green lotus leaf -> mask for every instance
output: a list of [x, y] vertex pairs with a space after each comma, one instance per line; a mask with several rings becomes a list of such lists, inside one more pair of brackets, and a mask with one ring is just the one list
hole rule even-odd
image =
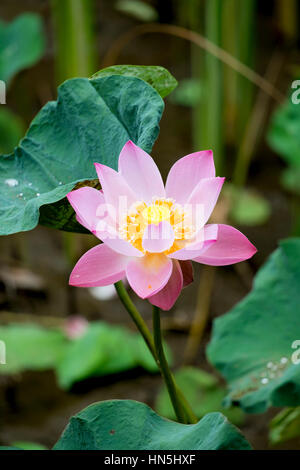
[[[163, 100], [151, 86], [136, 77], [113, 75], [93, 79], [77, 78], [66, 81], [59, 87], [57, 101], [46, 104], [33, 121], [28, 131], [13, 154], [0, 156], [0, 234], [5, 235], [32, 229], [39, 223], [39, 209], [43, 206], [40, 223], [56, 228], [72, 231], [84, 231], [83, 227], [76, 223], [74, 213], [67, 200], [61, 201], [79, 182], [95, 185], [96, 173], [93, 163], [99, 162], [116, 169], [119, 154], [124, 144], [130, 139], [149, 153], [159, 131], [159, 123], [164, 107]], [[55, 207], [47, 205], [56, 203]]]
[[249, 444], [239, 431], [220, 413], [210, 413], [195, 425], [186, 425], [174, 422], [161, 417], [145, 404], [129, 400], [113, 400], [92, 404], [72, 417], [61, 437], [54, 447], [55, 450], [222, 450], [226, 449], [237, 450], [247, 450], [251, 448]]
[[299, 315], [300, 295], [300, 238], [291, 238], [281, 242], [279, 247], [260, 270], [255, 279], [252, 291], [227, 314], [215, 320], [212, 339], [207, 350], [209, 360], [219, 371], [227, 381], [229, 388], [227, 403], [239, 404], [246, 412], [259, 413], [264, 411], [271, 405], [280, 407], [300, 405], [300, 362], [298, 358], [297, 342], [300, 338], [300, 319]]

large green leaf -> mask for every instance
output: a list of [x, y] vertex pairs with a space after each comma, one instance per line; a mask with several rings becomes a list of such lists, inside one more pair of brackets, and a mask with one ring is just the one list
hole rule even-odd
[[76, 382], [94, 376], [102, 376], [121, 372], [139, 366], [143, 367], [151, 372], [157, 372], [157, 367], [144, 342], [140, 340], [140, 335], [131, 332], [123, 327], [109, 325], [103, 322], [95, 322], [90, 324], [85, 334], [80, 338], [73, 340], [66, 350], [61, 360], [58, 364], [56, 369], [60, 386], [64, 388], [69, 388]]
[[300, 105], [294, 104], [290, 98], [284, 105], [277, 109], [272, 118], [268, 134], [268, 144], [285, 159], [288, 164], [300, 167], [300, 134], [299, 130], [300, 126]]
[[231, 449], [250, 449], [250, 445], [235, 427], [229, 423], [221, 413], [212, 413], [207, 415], [195, 425], [185, 425], [167, 420], [159, 416], [146, 405], [138, 402], [127, 400], [113, 400], [93, 404], [72, 417], [60, 439], [54, 447], [55, 450], [208, 450]]
[[63, 353], [66, 343], [66, 339], [63, 334], [58, 330], [46, 329], [33, 324], [0, 326], [0, 340], [5, 343], [6, 351], [6, 364], [0, 365], [0, 374], [12, 374], [28, 370], [42, 370], [54, 368]]
[[269, 406], [296, 406], [300, 404], [300, 364], [295, 364], [292, 357], [294, 341], [299, 339], [300, 325], [299, 307], [300, 303], [300, 238], [291, 238], [280, 243], [280, 247], [275, 251], [256, 276], [252, 292], [229, 313], [214, 321], [213, 336], [207, 352], [210, 360], [226, 379], [230, 388], [230, 392], [227, 401], [238, 404], [248, 412], [263, 412]]
[[45, 46], [45, 42], [41, 18], [37, 15], [32, 13], [24, 13], [10, 23], [0, 22], [0, 79], [8, 83], [14, 75], [23, 69], [31, 66], [40, 59], [44, 52]]
[[[202, 418], [207, 413], [215, 411], [221, 411], [232, 422], [237, 425], [243, 424], [243, 414], [240, 408], [234, 407], [227, 409], [221, 406], [226, 393], [225, 389], [220, 384], [216, 377], [200, 369], [193, 367], [185, 367], [175, 372], [175, 380], [190, 404], [194, 412], [198, 418]], [[155, 408], [159, 414], [175, 421], [176, 416], [166, 388], [167, 387], [163, 386], [157, 398]]]
[[[87, 180], [95, 180], [96, 176], [93, 162], [100, 162], [113, 168], [117, 167], [118, 156], [123, 145], [130, 139], [149, 153], [159, 131], [159, 123], [164, 105], [163, 100], [153, 88], [143, 81], [134, 77], [112, 75], [100, 77], [92, 80], [81, 78], [66, 81], [59, 88], [58, 101], [46, 104], [33, 121], [26, 135], [13, 154], [0, 157], [0, 234], [9, 234], [32, 229], [37, 225], [39, 218], [39, 207], [59, 201], [79, 182]], [[43, 209], [42, 222], [47, 225], [65, 230], [82, 231], [82, 227], [74, 222], [74, 212], [66, 201], [57, 206]]]
[[145, 81], [155, 89], [161, 96], [163, 98], [172, 92], [176, 87], [178, 83], [174, 77], [170, 73], [170, 72], [163, 67], [159, 66], [147, 66], [125, 65], [115, 65], [103, 69], [99, 71], [92, 76], [92, 79], [101, 76], [121, 75], [126, 76], [130, 76], [138, 78]]
[[299, 195], [300, 193], [299, 177], [300, 173], [300, 135], [299, 131], [300, 127], [300, 105], [293, 103], [291, 97], [286, 103], [276, 110], [272, 118], [270, 128], [268, 134], [268, 141], [270, 145], [275, 151], [279, 153], [289, 166], [284, 171], [281, 178], [281, 182], [284, 188]]

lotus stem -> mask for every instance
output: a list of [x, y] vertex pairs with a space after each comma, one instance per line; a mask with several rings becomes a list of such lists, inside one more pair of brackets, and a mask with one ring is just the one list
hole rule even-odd
[[[154, 359], [161, 373], [164, 377], [165, 370], [162, 370], [161, 358], [159, 357], [153, 337], [145, 322], [129, 296], [122, 281], [118, 281], [115, 285], [116, 290], [122, 303], [142, 335], [148, 348]], [[176, 384], [173, 374], [170, 372], [168, 364], [165, 357], [166, 365], [171, 375], [171, 379], [174, 390], [172, 388], [172, 394], [177, 394], [176, 405], [180, 407], [180, 410], [179, 417], [175, 411], [178, 421], [194, 425], [198, 420], [182, 392]], [[158, 353], [163, 353], [162, 345]], [[184, 418], [184, 422], [180, 420]], [[160, 323], [159, 328], [160, 330]]]
[[153, 329], [155, 348], [156, 352], [159, 362], [161, 373], [165, 382], [172, 404], [177, 417], [178, 421], [182, 423], [186, 423], [186, 417], [179, 398], [177, 392], [176, 386], [173, 375], [170, 370], [165, 355], [162, 342], [162, 338], [160, 316], [160, 312], [159, 308], [154, 306], [153, 309]]

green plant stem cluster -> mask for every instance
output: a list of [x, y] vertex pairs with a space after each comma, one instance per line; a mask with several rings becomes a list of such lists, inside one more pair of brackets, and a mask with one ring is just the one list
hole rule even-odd
[[179, 422], [187, 424], [195, 424], [198, 420], [180, 389], [178, 388], [165, 356], [162, 341], [162, 337], [160, 319], [160, 312], [158, 308], [154, 306], [153, 309], [153, 337], [145, 322], [129, 296], [122, 281], [115, 283], [116, 290], [121, 301], [124, 306], [142, 335], [159, 369], [164, 380], [178, 420]]

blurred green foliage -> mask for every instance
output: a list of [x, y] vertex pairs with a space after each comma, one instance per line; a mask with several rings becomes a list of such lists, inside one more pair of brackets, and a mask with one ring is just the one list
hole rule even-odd
[[[10, 23], [6, 23], [0, 20], [0, 79], [6, 83], [6, 88], [10, 85], [11, 81], [18, 72], [33, 65], [43, 56], [45, 49], [45, 36], [41, 17], [33, 13], [26, 13], [19, 16]], [[0, 111], [0, 152], [6, 154], [12, 151], [18, 144], [25, 132], [25, 126], [21, 117], [16, 115], [6, 106], [2, 105]]]
[[230, 203], [230, 210], [229, 215], [231, 220], [239, 225], [256, 226], [265, 223], [269, 218], [271, 214], [271, 208], [269, 202], [255, 190], [246, 188], [239, 188], [231, 184], [225, 184], [224, 192], [229, 199]]
[[16, 147], [23, 136], [25, 132], [25, 126], [21, 118], [5, 107], [0, 107], [0, 152], [4, 154], [8, 154], [10, 152]]
[[27, 370], [42, 370], [54, 368], [62, 356], [66, 347], [67, 341], [62, 332], [58, 330], [46, 329], [33, 324], [11, 324], [7, 326], [0, 326], [0, 340], [5, 342], [6, 350], [6, 365], [1, 365], [0, 374], [15, 374]]
[[10, 23], [0, 22], [0, 79], [9, 84], [14, 75], [23, 69], [34, 65], [43, 55], [45, 48], [45, 39], [41, 17], [33, 13], [24, 13]]
[[87, 331], [82, 337], [72, 341], [65, 350], [64, 355], [58, 363], [56, 369], [59, 383], [62, 388], [70, 388], [74, 383], [89, 377], [98, 376], [102, 376], [121, 372], [136, 367], [140, 366], [151, 372], [157, 372], [157, 367], [152, 357], [145, 344], [140, 340], [140, 335], [134, 334], [122, 327], [113, 326], [100, 322], [91, 323]]
[[115, 4], [115, 9], [120, 12], [132, 17], [138, 20], [146, 22], [153, 22], [158, 20], [158, 15], [157, 11], [151, 4], [143, 2], [142, 0], [118, 0]]
[[271, 420], [270, 424], [270, 428], [269, 437], [271, 444], [275, 445], [296, 438], [300, 436], [300, 406], [295, 408], [287, 408], [282, 410]]
[[267, 137], [269, 144], [284, 160], [289, 167], [282, 173], [282, 182], [285, 188], [290, 191], [299, 195], [300, 193], [300, 182], [299, 178], [300, 174], [300, 134], [299, 130], [300, 126], [300, 105], [293, 102], [292, 96], [285, 104], [275, 111], [273, 115]]
[[192, 78], [187, 78], [180, 81], [178, 87], [170, 97], [169, 101], [175, 104], [182, 106], [195, 107], [199, 105], [201, 101], [201, 98], [203, 91], [199, 85], [198, 81]]
[[[35, 324], [12, 324], [5, 326], [0, 326], [0, 340], [4, 342], [6, 347], [6, 364], [1, 365], [0, 374], [9, 375], [19, 373], [28, 370], [42, 370], [55, 369], [60, 387], [68, 389], [75, 383], [90, 377], [101, 376], [117, 373], [137, 367], [141, 367], [152, 373], [158, 370], [153, 358], [139, 334], [133, 333], [123, 327], [109, 325], [103, 322], [92, 322], [80, 338], [68, 339], [62, 329], [47, 329]], [[171, 362], [171, 351], [166, 347], [168, 358]]]

